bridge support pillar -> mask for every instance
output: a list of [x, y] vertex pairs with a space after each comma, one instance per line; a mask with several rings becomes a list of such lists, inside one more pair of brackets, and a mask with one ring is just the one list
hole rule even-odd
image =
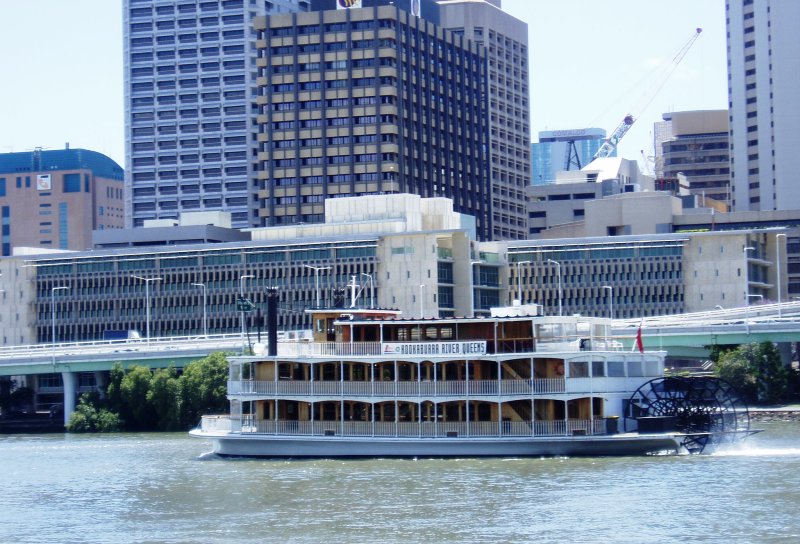
[[67, 424], [71, 415], [75, 409], [77, 389], [77, 374], [72, 372], [61, 372], [62, 376], [64, 400], [63, 404], [64, 410], [64, 424]]
[[95, 384], [95, 388], [101, 399], [105, 399], [109, 378], [109, 371], [95, 371], [94, 374]]

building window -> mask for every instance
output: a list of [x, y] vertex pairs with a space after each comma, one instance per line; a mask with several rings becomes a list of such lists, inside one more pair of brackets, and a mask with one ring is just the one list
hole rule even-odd
[[80, 174], [64, 174], [63, 179], [63, 192], [66, 193], [81, 192], [81, 178]]
[[[68, 204], [63, 202], [59, 204], [59, 249], [68, 249]], [[80, 188], [80, 176], [76, 174], [78, 178], [78, 191]]]

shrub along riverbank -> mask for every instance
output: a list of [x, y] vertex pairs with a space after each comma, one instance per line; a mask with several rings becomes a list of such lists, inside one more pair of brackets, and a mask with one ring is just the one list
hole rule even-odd
[[69, 432], [170, 431], [188, 430], [196, 425], [203, 414], [228, 412], [226, 389], [228, 373], [228, 364], [224, 354], [214, 353], [203, 359], [187, 364], [180, 375], [172, 368], [151, 370], [145, 367], [136, 365], [123, 369], [119, 363], [111, 370], [107, 393], [102, 400], [98, 394], [86, 394], [82, 396], [66, 427]]

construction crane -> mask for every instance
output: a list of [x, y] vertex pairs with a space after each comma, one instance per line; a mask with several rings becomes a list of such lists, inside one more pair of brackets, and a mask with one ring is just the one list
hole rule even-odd
[[645, 102], [641, 107], [636, 109], [636, 116], [632, 113], [628, 113], [617, 126], [610, 136], [602, 144], [593, 157], [593, 159], [609, 157], [617, 147], [619, 142], [630, 129], [638, 117], [639, 113], [647, 107], [666, 83], [669, 78], [703, 31], [697, 27], [695, 32], [689, 40], [683, 46], [673, 58], [666, 71], [659, 77], [654, 80], [652, 90], [644, 96]]

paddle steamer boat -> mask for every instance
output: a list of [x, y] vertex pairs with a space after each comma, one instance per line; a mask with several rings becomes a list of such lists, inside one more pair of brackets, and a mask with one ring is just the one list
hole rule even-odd
[[419, 319], [403, 319], [398, 311], [356, 308], [312, 311], [314, 328], [312, 342], [277, 342], [273, 333], [267, 349], [255, 349], [256, 354], [231, 358], [228, 388], [230, 415], [205, 417], [191, 436], [213, 439], [215, 453], [226, 456], [290, 457], [405, 457], [619, 455], [680, 451], [687, 434], [657, 425], [638, 428], [629, 405], [632, 393], [664, 373], [664, 352], [623, 351], [621, 343], [611, 337], [610, 320], [575, 316], [542, 316], [536, 304], [493, 309], [491, 317]]

